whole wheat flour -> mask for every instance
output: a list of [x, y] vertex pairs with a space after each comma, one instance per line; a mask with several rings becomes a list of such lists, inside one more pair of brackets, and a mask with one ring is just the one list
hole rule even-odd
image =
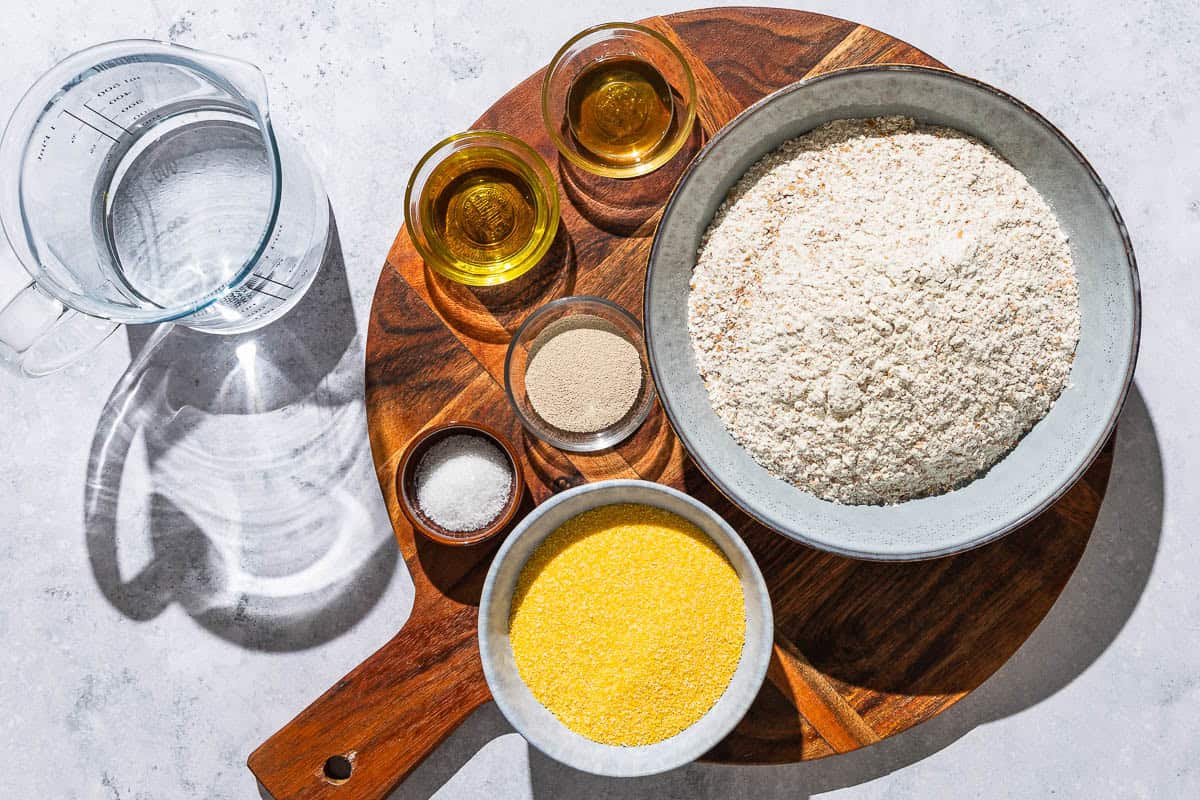
[[942, 492], [971, 480], [996, 463], [1049, 409], [1067, 383], [1079, 334], [1077, 286], [1068, 241], [1049, 206], [1016, 169], [979, 141], [955, 130], [917, 125], [905, 117], [834, 121], [787, 143], [755, 164], [730, 192], [703, 238], [689, 294], [689, 325], [694, 351], [713, 407], [735, 439], [769, 472], [823, 498], [847, 504], [883, 504]]

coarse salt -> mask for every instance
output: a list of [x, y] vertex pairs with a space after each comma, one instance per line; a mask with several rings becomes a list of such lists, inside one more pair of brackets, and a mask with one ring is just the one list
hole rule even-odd
[[448, 530], [456, 532], [474, 531], [485, 527], [501, 514], [510, 496], [513, 480], [511, 464], [499, 447], [481, 436], [470, 434], [456, 434], [448, 437], [430, 447], [419, 462], [415, 478], [417, 502], [420, 509], [431, 521]]

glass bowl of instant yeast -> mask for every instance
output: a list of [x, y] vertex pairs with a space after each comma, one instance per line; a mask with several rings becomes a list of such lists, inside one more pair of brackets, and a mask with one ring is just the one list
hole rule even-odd
[[412, 242], [429, 267], [442, 276], [467, 285], [483, 286], [505, 283], [527, 272], [543, 258], [553, 242], [559, 221], [559, 202], [555, 180], [542, 157], [526, 143], [501, 132], [482, 130], [456, 134], [440, 142], [420, 159], [410, 178], [405, 197], [405, 223]]
[[646, 418], [653, 404], [654, 391], [640, 324], [627, 310], [599, 297], [577, 296], [554, 300], [533, 313], [512, 336], [505, 363], [505, 386], [510, 400], [524, 428], [538, 438], [562, 450], [577, 452], [595, 451], [613, 446], [630, 436]]
[[665, 37], [648, 27], [631, 23], [610, 23], [586, 29], [568, 41], [555, 55], [546, 72], [542, 89], [542, 114], [547, 131], [562, 155], [581, 169], [611, 178], [629, 178], [647, 174], [667, 163], [689, 139], [696, 115], [696, 88], [694, 76], [681, 51]]

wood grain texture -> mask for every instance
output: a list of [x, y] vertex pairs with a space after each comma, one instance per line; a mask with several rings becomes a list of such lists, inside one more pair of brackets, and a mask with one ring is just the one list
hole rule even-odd
[[[738, 763], [778, 763], [818, 758], [868, 745], [937, 715], [980, 684], [1019, 647], [1046, 614], [1080, 558], [1097, 515], [1111, 464], [1111, 442], [1080, 482], [1046, 513], [1000, 542], [957, 556], [921, 563], [883, 564], [856, 561], [812, 550], [765, 530], [726, 500], [691, 463], [658, 406], [634, 436], [614, 449], [594, 454], [566, 454], [524, 435], [503, 394], [503, 361], [510, 335], [527, 315], [550, 298], [583, 293], [606, 296], [640, 316], [646, 260], [659, 215], [677, 177], [709, 135], [761, 96], [809, 75], [858, 64], [905, 63], [941, 67], [933, 58], [885, 34], [847, 21], [801, 12], [746, 7], [692, 11], [645, 21], [675, 41], [694, 67], [701, 94], [696, 132], [679, 157], [653, 175], [626, 183], [582, 174], [557, 158], [537, 113], [541, 72], [522, 82], [486, 112], [475, 126], [506, 130], [535, 146], [559, 176], [563, 198], [560, 233], [543, 265], [502, 288], [473, 289], [443, 281], [425, 267], [401, 229], [379, 278], [369, 323], [366, 353], [366, 397], [370, 439], [380, 485], [416, 592], [415, 609], [401, 632], [253, 752], [249, 767], [277, 800], [332, 797], [380, 800], [488, 696], [475, 639], [479, 591], [496, 544], [479, 549], [444, 548], [415, 537], [395, 503], [394, 476], [399, 455], [420, 429], [453, 418], [479, 419], [508, 434], [526, 456], [527, 507], [579, 482], [638, 476], [681, 488], [719, 511], [747, 540], [772, 591], [777, 644], [766, 684], [741, 725], [706, 758]], [[351, 757], [354, 772], [343, 784], [325, 779], [322, 765], [334, 754]]]

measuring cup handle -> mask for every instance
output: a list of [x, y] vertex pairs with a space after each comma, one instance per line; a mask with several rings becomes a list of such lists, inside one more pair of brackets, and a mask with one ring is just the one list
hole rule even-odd
[[119, 327], [116, 323], [83, 314], [67, 307], [33, 283], [28, 283], [13, 296], [0, 297], [0, 361], [13, 370], [30, 377], [44, 376], [65, 367], [92, 350], [110, 336]]

